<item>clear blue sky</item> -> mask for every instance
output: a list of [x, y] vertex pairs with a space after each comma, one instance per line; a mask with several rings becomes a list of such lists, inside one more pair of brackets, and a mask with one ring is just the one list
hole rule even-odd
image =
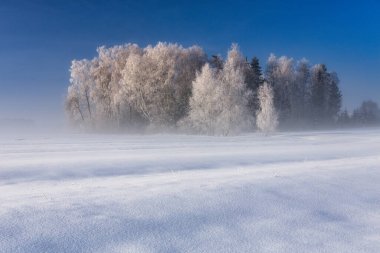
[[154, 44], [159, 41], [177, 42], [186, 46], [197, 44], [203, 47], [208, 54], [225, 53], [232, 42], [237, 42], [244, 54], [250, 58], [256, 54], [264, 65], [269, 54], [286, 55], [297, 59], [305, 57], [312, 63], [325, 63], [330, 70], [335, 70], [339, 75], [344, 97], [344, 106], [350, 109], [357, 106], [364, 99], [372, 99], [380, 103], [380, 2], [375, 0], [355, 1], [300, 0], [222, 1], [103, 1], [77, 0], [73, 1], [49, 0], [0, 0], [0, 118], [9, 117], [22, 117], [40, 120], [52, 120], [63, 121], [63, 101], [69, 79], [69, 68], [71, 59], [94, 58], [96, 47], [103, 45], [112, 45], [131, 42], [141, 45]]

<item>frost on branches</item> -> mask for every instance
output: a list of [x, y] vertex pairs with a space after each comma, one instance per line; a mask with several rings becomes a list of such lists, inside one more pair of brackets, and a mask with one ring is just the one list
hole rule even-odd
[[249, 111], [249, 100], [251, 97], [251, 93], [247, 88], [245, 82], [244, 70], [246, 63], [243, 57], [239, 51], [236, 45], [233, 45], [221, 70], [212, 69], [208, 63], [203, 67], [201, 72], [197, 74], [196, 78], [193, 84], [192, 96], [190, 100], [190, 111], [185, 123], [196, 132], [201, 134], [216, 135], [229, 135], [251, 130], [253, 119]]
[[[258, 58], [254, 57], [249, 61], [239, 50], [237, 45], [233, 44], [229, 51], [225, 60], [219, 54], [208, 57], [200, 46], [184, 47], [178, 44], [160, 43], [142, 48], [135, 44], [128, 44], [111, 47], [99, 47], [95, 59], [72, 60], [70, 83], [67, 93], [65, 106], [68, 117], [73, 125], [86, 130], [99, 131], [148, 131], [186, 130], [193, 133], [211, 135], [233, 135], [254, 130], [255, 120], [258, 128], [264, 131], [273, 131], [277, 126], [282, 129], [289, 128], [314, 128], [322, 126], [331, 126], [338, 122], [341, 108], [341, 93], [338, 85], [339, 81], [336, 73], [327, 71], [326, 65], [320, 64], [311, 67], [306, 60], [296, 61], [285, 56], [279, 57], [271, 54], [263, 75]], [[278, 119], [274, 120], [274, 115], [262, 115], [269, 110], [278, 113]], [[272, 96], [271, 101], [264, 97], [263, 91]], [[268, 84], [263, 86], [265, 80]]]
[[258, 94], [259, 104], [260, 108], [257, 113], [256, 123], [258, 128], [258, 129], [267, 134], [275, 131], [278, 125], [278, 118], [276, 110], [274, 104], [274, 97], [272, 88], [265, 82], [259, 89]]
[[121, 89], [124, 99], [129, 100], [132, 106], [152, 125], [156, 127], [172, 127], [176, 125], [176, 122], [186, 114], [188, 102], [191, 94], [192, 82], [194, 80], [196, 71], [200, 70], [206, 59], [202, 49], [195, 46], [188, 48], [184, 48], [176, 44], [158, 43], [155, 47], [149, 46], [143, 50], [143, 54], [136, 54], [131, 57], [129, 57], [122, 72]]

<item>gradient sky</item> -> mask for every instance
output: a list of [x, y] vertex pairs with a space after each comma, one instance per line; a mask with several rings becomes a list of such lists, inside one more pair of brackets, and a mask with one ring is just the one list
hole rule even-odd
[[131, 42], [144, 46], [160, 41], [177, 42], [185, 46], [196, 44], [201, 45], [208, 54], [225, 53], [232, 42], [237, 42], [244, 54], [250, 58], [257, 55], [264, 67], [267, 58], [272, 52], [279, 56], [286, 55], [298, 59], [305, 57], [312, 63], [325, 63], [329, 69], [337, 72], [341, 81], [340, 85], [344, 95], [344, 106], [350, 110], [359, 105], [363, 99], [372, 99], [380, 103], [380, 1], [373, 0], [357, 1], [306, 0], [216, 1], [103, 1], [77, 0], [73, 1], [49, 0], [0, 0], [0, 118], [30, 118], [39, 121], [49, 121], [64, 122], [63, 103], [69, 79], [69, 67], [72, 59], [91, 58], [95, 56], [97, 47], [103, 45], [109, 46]]

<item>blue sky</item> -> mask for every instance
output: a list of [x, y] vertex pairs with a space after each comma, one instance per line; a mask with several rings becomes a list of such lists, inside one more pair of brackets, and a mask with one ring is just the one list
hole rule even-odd
[[63, 100], [69, 80], [69, 68], [71, 59], [94, 58], [98, 46], [132, 42], [144, 46], [160, 41], [177, 42], [185, 46], [197, 44], [203, 47], [208, 54], [225, 53], [232, 42], [237, 42], [245, 55], [250, 58], [256, 54], [264, 67], [267, 58], [272, 52], [279, 56], [286, 55], [298, 59], [305, 57], [312, 63], [326, 63], [329, 70], [337, 71], [340, 78], [344, 99], [344, 107], [351, 109], [357, 106], [363, 99], [372, 99], [380, 103], [380, 3], [374, 0], [360, 1], [292, 0], [230, 1], [102, 1], [79, 0], [73, 1], [50, 0], [0, 0], [0, 118], [31, 118], [37, 121], [49, 120], [64, 121]]

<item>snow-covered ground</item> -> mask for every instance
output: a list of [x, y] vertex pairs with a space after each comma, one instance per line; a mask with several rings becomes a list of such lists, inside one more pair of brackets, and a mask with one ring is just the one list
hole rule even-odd
[[234, 137], [212, 137], [165, 135], [141, 136], [115, 135], [16, 135], [0, 137], [0, 252], [6, 253], [81, 252], [287, 252], [380, 252], [380, 130], [349, 130], [345, 131], [304, 133], [283, 133], [268, 137], [256, 134]]

